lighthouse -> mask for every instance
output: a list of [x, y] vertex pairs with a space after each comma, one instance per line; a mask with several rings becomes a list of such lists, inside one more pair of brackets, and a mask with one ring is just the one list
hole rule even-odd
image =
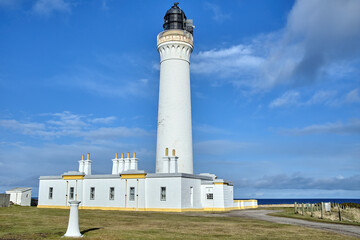
[[191, 106], [190, 79], [190, 58], [193, 48], [193, 24], [192, 20], [186, 18], [185, 14], [178, 6], [177, 2], [165, 13], [163, 29], [165, 30], [157, 35], [157, 49], [160, 55], [160, 73], [159, 96], [158, 112], [157, 135], [156, 164], [156, 173], [167, 173], [169, 164], [167, 163], [168, 159], [173, 158], [177, 161], [177, 172], [193, 174], [193, 156], [192, 133]]
[[90, 154], [85, 161], [84, 154], [79, 162], [78, 171], [70, 171], [54, 176], [40, 176], [39, 187], [38, 208], [67, 208], [75, 202], [80, 203], [79, 209], [125, 210], [130, 211], [167, 211], [172, 212], [195, 211], [227, 211], [236, 209], [257, 208], [257, 200], [234, 200], [233, 184], [229, 181], [219, 178], [215, 174], [207, 173], [193, 174], [193, 157], [191, 111], [190, 76], [190, 58], [193, 48], [193, 27], [192, 20], [187, 19], [184, 12], [175, 4], [165, 13], [163, 29], [165, 30], [157, 35], [157, 49], [160, 55], [160, 76], [157, 139], [156, 166], [156, 173], [151, 173], [138, 169], [138, 159], [134, 151], [131, 159], [129, 151], [126, 155], [115, 153], [115, 158], [110, 160], [112, 164], [112, 171], [108, 174], [92, 174]]

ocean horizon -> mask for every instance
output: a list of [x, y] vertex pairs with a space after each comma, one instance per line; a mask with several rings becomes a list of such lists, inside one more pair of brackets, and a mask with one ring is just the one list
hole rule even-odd
[[[301, 203], [318, 203], [322, 202], [343, 203], [350, 203], [348, 202], [356, 203], [360, 204], [360, 199], [348, 198], [350, 199], [344, 198], [303, 198], [275, 199], [269, 199], [253, 198], [257, 200], [258, 200], [258, 205], [271, 204], [293, 204], [294, 202]], [[238, 198], [233, 199], [236, 200], [243, 200], [245, 199]]]

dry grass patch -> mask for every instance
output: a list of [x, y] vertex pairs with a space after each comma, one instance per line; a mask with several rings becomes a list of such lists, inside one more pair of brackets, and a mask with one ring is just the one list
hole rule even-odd
[[311, 212], [304, 211], [304, 217], [301, 213], [301, 209], [299, 214], [295, 214], [294, 212], [294, 208], [282, 208], [283, 212], [273, 213], [269, 215], [275, 216], [288, 217], [293, 218], [304, 219], [312, 221], [323, 222], [333, 223], [346, 224], [360, 226], [360, 209], [356, 208], [341, 209], [341, 213], [342, 219], [341, 223], [339, 220], [339, 215], [338, 210], [334, 209], [333, 208], [331, 212], [324, 212], [323, 217], [323, 219], [321, 219], [321, 211], [314, 211], [313, 213], [313, 217], [311, 217]]

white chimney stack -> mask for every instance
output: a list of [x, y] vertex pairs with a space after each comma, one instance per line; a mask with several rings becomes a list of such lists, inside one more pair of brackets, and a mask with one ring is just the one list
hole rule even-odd
[[92, 161], [90, 159], [90, 153], [87, 153], [87, 158], [84, 162], [84, 171], [85, 175], [91, 175], [91, 163]]
[[84, 155], [82, 155], [82, 158], [79, 162], [79, 172], [84, 172], [84, 163], [85, 165], [84, 159]]

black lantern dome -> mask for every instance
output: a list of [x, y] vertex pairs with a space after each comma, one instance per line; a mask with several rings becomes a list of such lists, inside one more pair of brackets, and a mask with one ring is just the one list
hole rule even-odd
[[191, 19], [187, 19], [185, 14], [178, 6], [179, 3], [174, 3], [174, 4], [166, 13], [164, 17], [164, 22], [163, 27], [165, 31], [168, 30], [176, 29], [181, 30], [185, 30], [191, 33], [192, 35], [193, 31], [193, 22]]

